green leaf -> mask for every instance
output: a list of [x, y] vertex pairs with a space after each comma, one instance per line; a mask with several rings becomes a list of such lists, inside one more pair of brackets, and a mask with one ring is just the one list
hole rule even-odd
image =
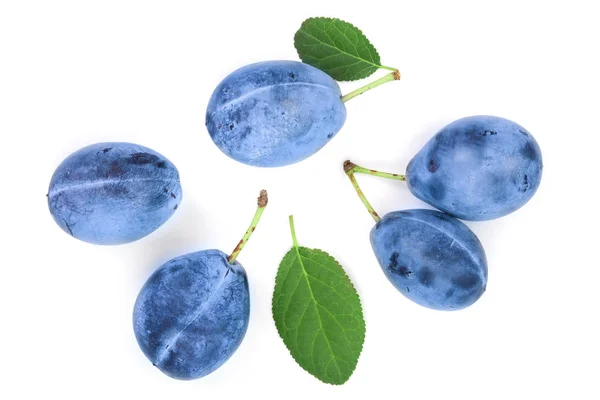
[[361, 31], [350, 23], [334, 18], [317, 17], [305, 20], [295, 35], [294, 43], [301, 60], [306, 63], [322, 70], [338, 81], [351, 81], [365, 78], [371, 75], [380, 68], [394, 70], [391, 68], [382, 66], [378, 52]]
[[272, 306], [273, 316], [278, 332], [292, 356], [301, 367], [323, 382], [333, 384], [342, 384], [349, 379], [356, 367], [365, 340], [365, 324], [360, 299], [352, 283], [338, 262], [324, 251], [300, 247], [296, 243], [292, 216], [290, 222], [294, 245], [281, 261], [277, 275]]

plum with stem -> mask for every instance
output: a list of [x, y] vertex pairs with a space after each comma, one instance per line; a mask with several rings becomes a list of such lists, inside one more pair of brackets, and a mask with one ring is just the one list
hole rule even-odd
[[387, 173], [356, 166], [353, 171], [387, 178], [406, 181], [409, 189], [415, 196], [436, 208], [458, 218], [466, 220], [489, 220], [501, 217], [511, 213], [525, 205], [535, 194], [541, 182], [543, 166], [541, 150], [533, 136], [523, 127], [507, 119], [491, 116], [473, 116], [456, 120], [440, 130], [413, 158], [409, 163], [405, 175]]
[[228, 156], [245, 164], [262, 167], [277, 167], [296, 163], [314, 154], [332, 139], [342, 127], [346, 118], [345, 102], [384, 83], [400, 79], [400, 73], [396, 70], [369, 84], [343, 96], [336, 81], [323, 71], [304, 63], [293, 61], [266, 61], [245, 66], [228, 75], [215, 89], [210, 99], [206, 113], [206, 127], [214, 143]]
[[382, 218], [377, 214], [362, 192], [354, 175], [356, 166], [347, 160], [344, 166], [346, 173], [363, 203], [376, 222], [370, 233], [370, 241], [377, 259], [385, 275], [398, 291], [417, 304], [437, 310], [459, 310], [471, 305], [481, 297], [485, 290], [487, 282], [487, 263], [484, 249], [476, 236], [465, 224], [450, 216], [438, 211], [421, 209], [390, 212]]
[[254, 231], [267, 204], [267, 192], [262, 190], [258, 199], [258, 207], [250, 226], [230, 256], [219, 250], [204, 250], [177, 257], [160, 266], [149, 278], [141, 290], [135, 304], [133, 316], [134, 331], [138, 344], [148, 359], [161, 371], [172, 378], [187, 380], [199, 378], [211, 373], [227, 361], [241, 344], [248, 326], [250, 309], [250, 300], [247, 275], [243, 267], [236, 259]]

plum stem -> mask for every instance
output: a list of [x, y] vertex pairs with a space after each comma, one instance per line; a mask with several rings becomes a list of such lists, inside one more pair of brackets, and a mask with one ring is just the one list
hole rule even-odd
[[[398, 70], [398, 69], [393, 67], [383, 66], [383, 65], [378, 67], [381, 69], [389, 70], [393, 72], [399, 71]], [[399, 78], [400, 77], [396, 78], [399, 79]], [[398, 73], [399, 75], [399, 72]]]
[[403, 181], [406, 181], [406, 175], [385, 172], [369, 169], [362, 167], [350, 162], [353, 166], [352, 169], [354, 173], [358, 173], [376, 176], [388, 179]]
[[354, 175], [354, 168], [357, 166], [349, 160], [344, 161], [344, 170], [346, 174], [350, 180], [356, 192], [363, 203], [375, 221], [378, 222], [382, 219], [380, 217], [366, 198], [359, 185]]
[[298, 244], [296, 236], [294, 224], [294, 220], [293, 215], [290, 215], [289, 218], [289, 223], [292, 239], [293, 243], [293, 247], [298, 247]]
[[341, 97], [342, 102], [346, 102], [362, 94], [367, 91], [379, 86], [384, 83], [400, 79], [400, 72], [396, 69], [388, 67], [380, 67], [394, 71], [372, 82]]
[[268, 195], [266, 190], [261, 190], [258, 198], [257, 205], [257, 209], [251, 223], [249, 227], [240, 241], [236, 247], [228, 258], [228, 263], [233, 264], [247, 242], [250, 238], [256, 227], [268, 203]]

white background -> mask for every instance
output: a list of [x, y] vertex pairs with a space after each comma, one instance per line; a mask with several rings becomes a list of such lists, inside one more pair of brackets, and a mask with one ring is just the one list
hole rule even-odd
[[[270, 398], [539, 399], [598, 399], [600, 278], [598, 252], [598, 197], [599, 95], [598, 22], [594, 2], [458, 1], [381, 2], [286, 1], [98, 1], [13, 1], [0, 4], [0, 94], [2, 253], [0, 284], [0, 399], [217, 399]], [[386, 281], [369, 246], [368, 235], [373, 223], [342, 172], [342, 161], [348, 158], [369, 167], [401, 173], [412, 156], [442, 126], [458, 118], [475, 114], [494, 114], [514, 120], [530, 130], [541, 146], [545, 167], [541, 187], [531, 202], [514, 214], [495, 221], [469, 224], [484, 244], [490, 265], [488, 290], [476, 304], [464, 311], [447, 313], [428, 310], [409, 302]], [[205, 107], [215, 86], [230, 72], [248, 63], [274, 59], [297, 59], [292, 37], [302, 21], [311, 16], [336, 16], [358, 25], [379, 50], [384, 64], [400, 68], [403, 80], [387, 84], [349, 102], [347, 123], [335, 139], [321, 151], [301, 164], [279, 169], [256, 169], [231, 161], [214, 146], [204, 126]], [[132, 305], [141, 286], [152, 271], [173, 256], [209, 247], [231, 251], [253, 215], [258, 189], [269, 189], [271, 201], [254, 236], [240, 257], [250, 277], [252, 308], [249, 330], [239, 350], [222, 368], [200, 380], [185, 382], [170, 379], [151, 366], [138, 347], [132, 331]], [[45, 193], [54, 168], [72, 151], [98, 141], [130, 141], [161, 152], [179, 167], [184, 193], [183, 203], [172, 219], [152, 235], [133, 244], [115, 247], [94, 246], [72, 239], [57, 227], [47, 209]], [[286, 216], [295, 214], [298, 238], [303, 245], [327, 250], [346, 268], [362, 298], [367, 326], [366, 343], [355, 373], [343, 387], [326, 386], [298, 367], [280, 340], [271, 317], [271, 297], [278, 263], [291, 244]], [[378, 212], [427, 206], [411, 196], [403, 183], [361, 176], [360, 183]], [[341, 83], [343, 93], [364, 83]]]

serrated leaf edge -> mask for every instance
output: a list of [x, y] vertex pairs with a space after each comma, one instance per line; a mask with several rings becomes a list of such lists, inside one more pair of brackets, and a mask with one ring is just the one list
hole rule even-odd
[[[296, 253], [299, 259], [303, 258], [300, 254], [299, 249], [302, 248], [324, 254], [325, 256], [330, 257], [341, 270], [343, 274], [347, 279], [350, 285], [357, 295], [360, 308], [360, 319], [365, 327], [365, 341], [366, 339], [366, 323], [364, 318], [363, 305], [357, 290], [352, 281], [342, 266], [335, 257], [324, 251], [319, 249], [309, 248], [302, 246], [292, 246], [285, 254], [282, 260], [287, 254], [293, 250], [296, 250]], [[313, 374], [297, 362], [280, 331], [274, 316], [275, 310], [274, 311], [275, 306], [274, 302], [275, 298], [275, 289], [274, 291], [272, 301], [272, 316], [276, 324], [277, 332], [292, 358], [296, 363], [299, 366], [309, 374], [324, 383], [334, 386], [338, 386], [347, 382], [353, 374], [356, 369], [356, 364], [348, 377], [348, 379], [340, 383], [334, 383], [325, 381]], [[275, 279], [275, 288], [277, 287], [277, 283], [281, 278], [282, 271], [279, 267]], [[357, 358], [357, 364], [364, 347], [364, 339], [360, 346]], [[303, 272], [310, 288], [310, 283], [308, 279], [308, 274], [302, 265]], [[311, 297], [312, 295], [312, 287], [311, 289]], [[329, 339], [327, 339], [328, 343], [329, 346]], [[327, 337], [324, 332], [324, 336]], [[313, 301], [315, 301], [313, 296]]]
[[[326, 20], [331, 22], [336, 21], [340, 21], [349, 25], [358, 31], [364, 37], [366, 41], [371, 47], [374, 51], [378, 59], [382, 59], [378, 51], [365, 34], [357, 27], [351, 23], [344, 20], [338, 18], [322, 17], [312, 17], [303, 21], [300, 28], [294, 36], [294, 46], [298, 55], [302, 62], [306, 62], [304, 58], [300, 54], [298, 50], [297, 43], [297, 38], [298, 34], [302, 29], [303, 26], [313, 20]], [[358, 57], [352, 54], [342, 51], [338, 48], [322, 43], [326, 46], [337, 50], [353, 58], [358, 60], [369, 64], [379, 69], [384, 66], [376, 64]], [[365, 79], [371, 75], [372, 73], [364, 77], [361, 77], [341, 80], [350, 82]], [[312, 35], [306, 35], [316, 39]]]

